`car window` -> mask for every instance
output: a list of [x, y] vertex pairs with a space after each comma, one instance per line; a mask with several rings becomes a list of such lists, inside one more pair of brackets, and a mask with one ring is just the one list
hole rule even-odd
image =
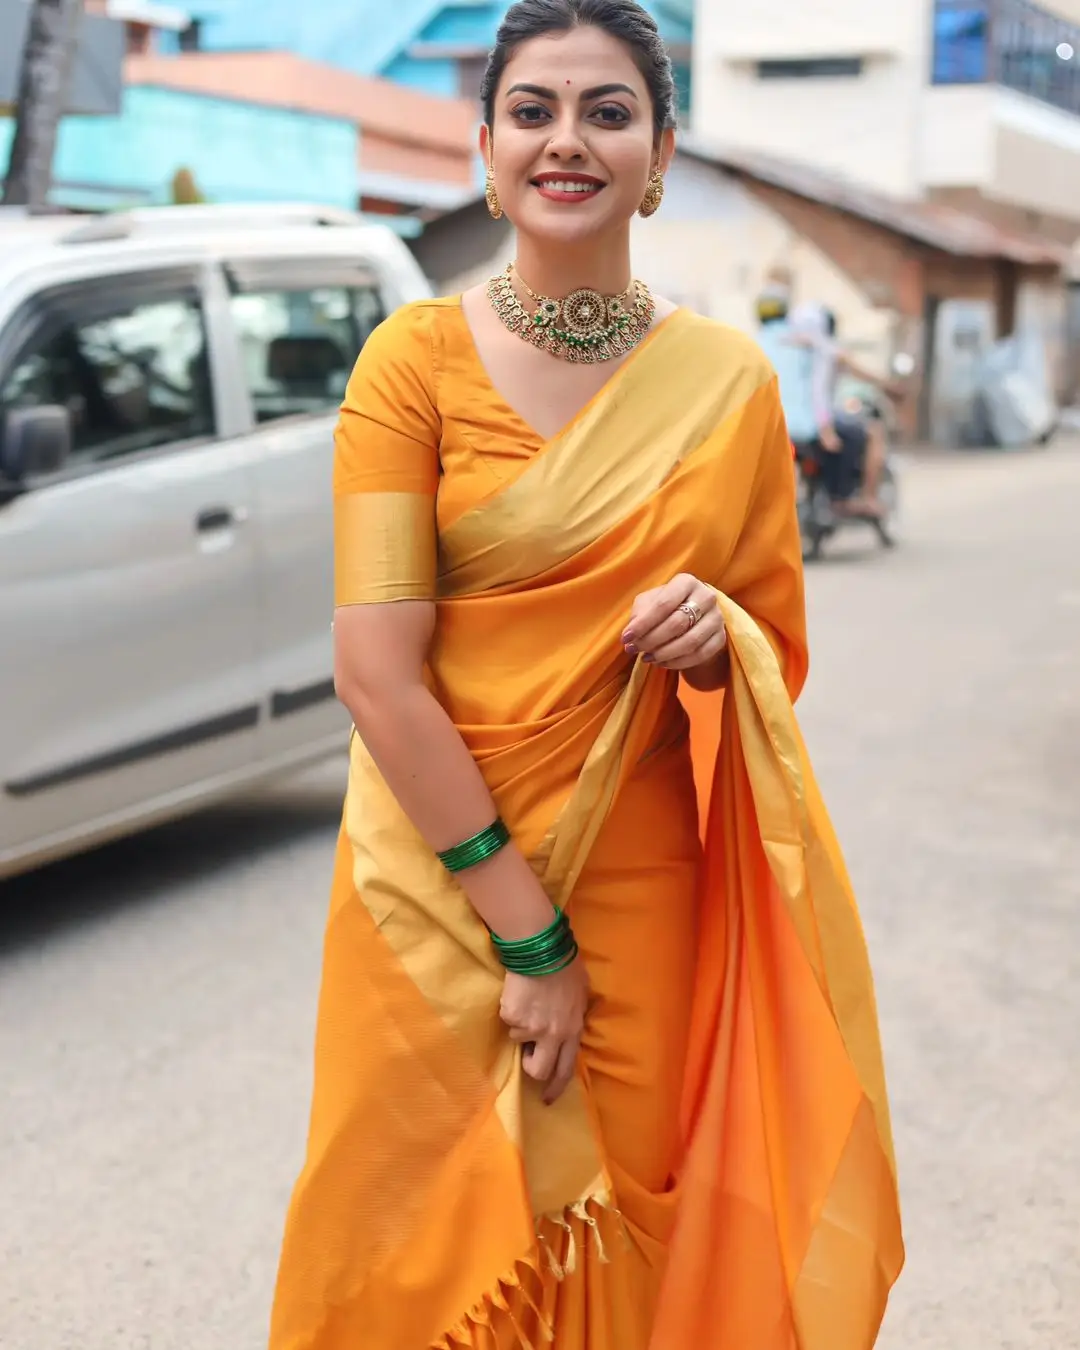
[[358, 287], [351, 291], [354, 315], [357, 323], [359, 340], [357, 352], [373, 331], [387, 316], [381, 295], [375, 287]]
[[287, 416], [323, 413], [338, 408], [360, 347], [384, 315], [379, 292], [373, 287], [330, 286], [241, 292], [232, 295], [232, 311], [243, 351], [244, 369], [256, 419], [260, 424]]
[[198, 300], [178, 297], [130, 304], [112, 314], [55, 325], [26, 349], [0, 385], [0, 409], [58, 404], [68, 409], [72, 420], [73, 458], [107, 459], [214, 434], [214, 415], [205, 328]]

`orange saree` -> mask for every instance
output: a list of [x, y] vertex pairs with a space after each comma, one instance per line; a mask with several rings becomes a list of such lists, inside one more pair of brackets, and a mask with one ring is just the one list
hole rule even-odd
[[[561, 434], [544, 443], [491, 389], [456, 300], [407, 306], [379, 329], [362, 352], [341, 413], [335, 467], [337, 603], [437, 600], [430, 684], [475, 756], [503, 816], [554, 900], [569, 910], [595, 993], [576, 1082], [555, 1105], [545, 1108], [497, 1017], [502, 975], [481, 922], [396, 803], [355, 735], [326, 936], [309, 1147], [288, 1215], [271, 1330], [271, 1350], [762, 1350], [870, 1350], [903, 1258], [893, 1154], [869, 964], [850, 887], [791, 710], [806, 670], [802, 577], [791, 458], [773, 376], [746, 338], [682, 310], [663, 322]], [[635, 596], [686, 570], [714, 586], [728, 626], [732, 670], [723, 694], [683, 696], [674, 676], [627, 658], [619, 640]]]

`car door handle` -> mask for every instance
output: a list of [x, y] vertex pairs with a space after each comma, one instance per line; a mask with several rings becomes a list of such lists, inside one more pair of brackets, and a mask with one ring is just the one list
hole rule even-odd
[[195, 526], [197, 532], [201, 534], [219, 532], [243, 523], [246, 518], [246, 511], [242, 508], [217, 507], [203, 509], [196, 517]]

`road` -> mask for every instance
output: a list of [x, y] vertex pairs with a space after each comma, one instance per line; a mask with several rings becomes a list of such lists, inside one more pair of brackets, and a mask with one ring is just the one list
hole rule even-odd
[[[1080, 444], [1027, 456], [926, 459], [907, 468], [905, 543], [890, 556], [854, 535], [809, 577], [814, 669], [800, 713], [857, 884], [877, 974], [905, 1203], [909, 1263], [880, 1339], [883, 1350], [1073, 1350], [1080, 1346], [1080, 839]], [[192, 820], [0, 887], [0, 1343], [8, 1350], [262, 1350], [282, 1216], [304, 1141], [319, 948], [342, 780], [336, 763], [265, 798]]]

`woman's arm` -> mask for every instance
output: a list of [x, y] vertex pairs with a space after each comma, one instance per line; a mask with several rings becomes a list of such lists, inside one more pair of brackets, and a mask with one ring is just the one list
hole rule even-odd
[[[399, 804], [432, 849], [441, 853], [485, 829], [496, 819], [497, 809], [476, 763], [451, 720], [424, 683], [423, 671], [435, 623], [435, 605], [428, 601], [403, 601], [394, 603], [353, 605], [337, 608], [334, 627], [335, 687], [362, 739]], [[483, 863], [456, 875], [468, 898], [491, 931], [508, 940], [525, 939], [546, 927], [553, 919], [552, 905], [523, 854], [512, 843]]]
[[[457, 846], [494, 824], [498, 812], [477, 766], [450, 718], [426, 687], [424, 673], [435, 622], [437, 575], [436, 503], [440, 477], [441, 422], [436, 384], [431, 306], [406, 306], [374, 331], [361, 352], [347, 390], [335, 436], [334, 483], [335, 549], [334, 685], [394, 796], [427, 843], [438, 852]], [[554, 909], [524, 856], [511, 844], [479, 866], [458, 874], [468, 897], [494, 934], [510, 940], [531, 936], [551, 923]]]
[[[452, 849], [492, 826], [499, 814], [478, 767], [450, 717], [427, 688], [423, 675], [434, 630], [437, 558], [436, 519], [441, 431], [430, 305], [408, 306], [378, 328], [364, 347], [348, 386], [335, 439], [335, 687], [367, 748], [406, 816], [434, 852]], [[588, 978], [582, 961], [576, 959], [552, 973], [531, 976], [506, 970], [499, 1011], [511, 1039], [523, 1044], [523, 1070], [543, 1085], [544, 1100], [553, 1101], [573, 1078], [588, 1000]], [[530, 938], [551, 926], [554, 907], [522, 852], [511, 842], [486, 860], [455, 875], [469, 901], [494, 935], [510, 943]]]

